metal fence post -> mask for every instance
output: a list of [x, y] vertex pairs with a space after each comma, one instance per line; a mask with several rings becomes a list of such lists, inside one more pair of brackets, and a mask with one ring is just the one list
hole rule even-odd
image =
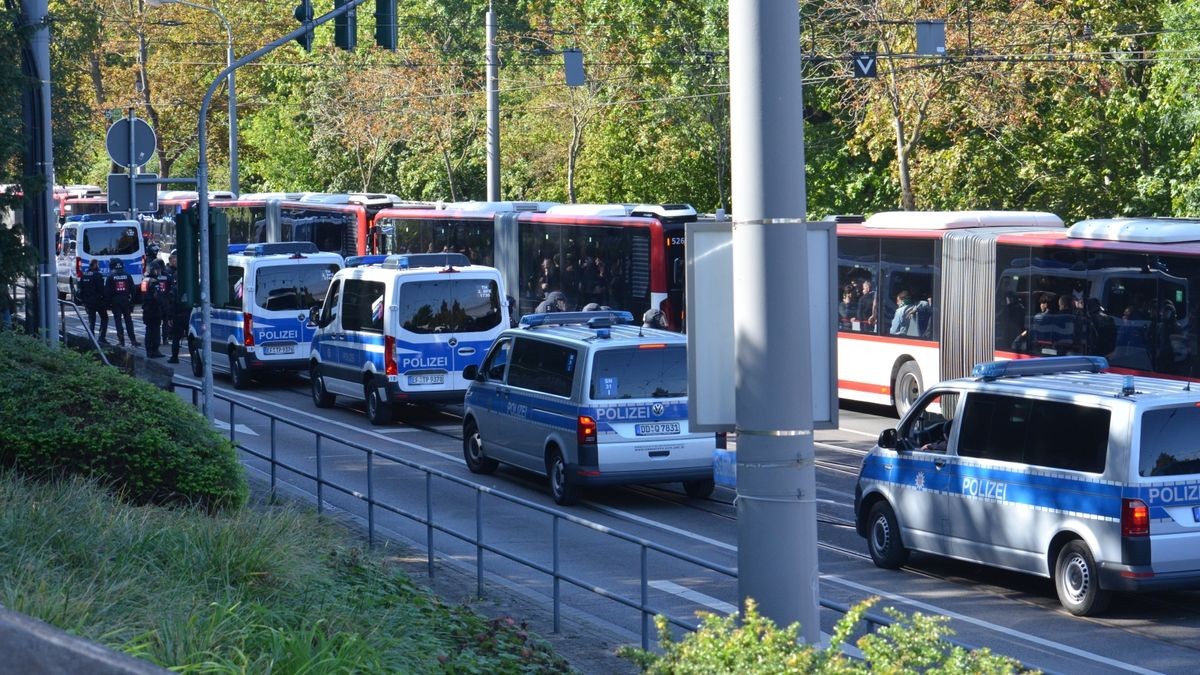
[[483, 547], [482, 500], [483, 494], [482, 490], [476, 489], [476, 539], [477, 571], [477, 597], [483, 598], [483, 559], [484, 551]]
[[367, 479], [368, 541], [369, 547], [374, 548], [374, 509], [373, 486], [373, 463], [374, 451], [367, 452]]
[[645, 544], [641, 544], [640, 549], [641, 577], [641, 608], [640, 606], [641, 617], [642, 649], [649, 650], [649, 624], [648, 601], [648, 565], [647, 560], [648, 554], [648, 550]]
[[272, 415], [270, 423], [270, 494], [274, 501], [277, 484], [277, 447], [276, 443], [277, 437], [277, 419]]
[[317, 508], [319, 514], [323, 513], [323, 486], [322, 455], [322, 435], [318, 434], [316, 440], [316, 465], [317, 483], [316, 487], [317, 491]]
[[553, 581], [553, 633], [560, 633], [560, 606], [561, 602], [560, 591], [560, 551], [559, 544], [560, 518], [554, 514], [552, 523], [553, 525], [552, 529]]
[[434, 577], [434, 550], [433, 545], [434, 535], [434, 531], [432, 515], [432, 474], [426, 471], [426, 510], [428, 574], [431, 579]]
[[229, 439], [236, 445], [235, 415], [236, 405], [234, 401], [230, 399], [229, 406]]

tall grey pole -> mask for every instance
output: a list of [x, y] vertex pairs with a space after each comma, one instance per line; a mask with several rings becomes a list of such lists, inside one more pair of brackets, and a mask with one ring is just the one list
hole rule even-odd
[[38, 252], [41, 259], [37, 266], [38, 309], [39, 319], [38, 328], [47, 344], [53, 348], [57, 346], [59, 339], [57, 316], [57, 272], [55, 244], [57, 232], [53, 198], [54, 170], [51, 119], [51, 83], [49, 39], [50, 19], [47, 0], [27, 0], [22, 3], [23, 24], [34, 28], [29, 40], [32, 74], [37, 80], [37, 89], [31, 92], [30, 124], [32, 133], [29, 142], [32, 151], [28, 156], [33, 159], [35, 165], [26, 167], [26, 173], [44, 177], [45, 182], [40, 195], [26, 203], [36, 205], [26, 216], [26, 228], [32, 226], [41, 229], [40, 236], [32, 238], [40, 244]]
[[486, 15], [486, 57], [487, 121], [487, 201], [500, 201], [500, 156], [498, 64], [496, 45], [497, 25], [495, 13], [490, 1]]
[[764, 615], [783, 627], [799, 621], [803, 640], [814, 645], [820, 640], [815, 488], [810, 355], [806, 277], [796, 265], [806, 259], [807, 242], [803, 221], [806, 209], [799, 17], [796, 4], [771, 0], [729, 0], [729, 32], [733, 234], [734, 328], [735, 332], [739, 598], [754, 598]]
[[[240, 194], [239, 185], [238, 152], [238, 128], [235, 77], [234, 72], [231, 68], [227, 79], [228, 95], [229, 141], [229, 149], [230, 191], [236, 196]], [[235, 60], [233, 38], [229, 24], [225, 21], [228, 34], [227, 67], [232, 67]]]

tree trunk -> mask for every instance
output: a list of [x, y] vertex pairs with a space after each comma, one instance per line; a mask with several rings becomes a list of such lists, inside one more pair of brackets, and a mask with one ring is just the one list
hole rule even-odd
[[896, 136], [897, 166], [898, 170], [901, 194], [901, 208], [907, 211], [915, 210], [915, 199], [912, 190], [908, 148], [904, 136], [904, 122], [900, 116], [895, 116], [894, 121]]
[[450, 195], [450, 199], [452, 202], [458, 200], [455, 183], [453, 169], [449, 154], [446, 148], [443, 145], [442, 154], [444, 166], [447, 176]]

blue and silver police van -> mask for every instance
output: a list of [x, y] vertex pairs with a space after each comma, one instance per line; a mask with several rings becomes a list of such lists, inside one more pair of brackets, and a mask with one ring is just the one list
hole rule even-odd
[[[235, 388], [243, 389], [249, 386], [253, 377], [261, 373], [306, 370], [315, 329], [310, 322], [310, 307], [324, 301], [331, 282], [344, 265], [340, 254], [319, 251], [312, 242], [230, 244], [224, 293], [215, 292], [210, 321], [214, 369], [228, 371]], [[198, 377], [202, 375], [200, 309], [191, 314], [188, 341], [193, 373]]]
[[[106, 276], [112, 272], [111, 259], [120, 259], [125, 272], [133, 278], [134, 288], [139, 290], [146, 267], [146, 253], [142, 227], [139, 221], [126, 219], [123, 214], [104, 213], [81, 216], [70, 216], [58, 231], [57, 268], [57, 285], [59, 298], [76, 297], [83, 274], [93, 259], [98, 261], [101, 273]], [[135, 301], [139, 295], [135, 289]]]
[[467, 366], [479, 364], [493, 340], [510, 324], [503, 281], [496, 268], [471, 264], [465, 255], [454, 253], [363, 256], [336, 275], [322, 306], [312, 308], [312, 321], [316, 326], [309, 365], [313, 403], [320, 408], [332, 406], [338, 396], [365, 402], [368, 420], [377, 426], [391, 422], [394, 405], [402, 403], [461, 403], [468, 384], [461, 373]]
[[471, 382], [465, 398], [463, 449], [467, 466], [473, 473], [493, 473], [501, 462], [547, 476], [553, 499], [563, 505], [577, 501], [583, 486], [681, 481], [688, 496], [705, 499], [714, 489], [713, 456], [717, 441], [713, 433], [693, 433], [689, 428], [687, 402], [687, 336], [633, 325], [629, 312], [600, 311], [525, 315], [518, 326], [500, 335], [480, 367], [468, 367], [463, 375]]
[[1082, 617], [1104, 611], [1113, 592], [1200, 588], [1200, 391], [1187, 382], [1105, 373], [1108, 363], [1098, 356], [1067, 356], [977, 364], [971, 377], [944, 382], [925, 391], [894, 429], [885, 429], [862, 463], [855, 494], [856, 525], [876, 566], [895, 569], [907, 562], [910, 551], [919, 551], [1051, 578], [1064, 609]]

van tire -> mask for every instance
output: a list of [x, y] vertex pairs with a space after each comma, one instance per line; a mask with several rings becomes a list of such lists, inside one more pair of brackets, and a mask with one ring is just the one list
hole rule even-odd
[[579, 487], [571, 483], [567, 474], [567, 469], [561, 451], [556, 448], [552, 448], [547, 463], [547, 474], [552, 497], [556, 503], [562, 506], [567, 506], [575, 504], [579, 501]]
[[699, 479], [683, 481], [684, 490], [687, 496], [694, 499], [705, 499], [710, 497], [715, 487], [715, 483], [713, 479]]
[[1107, 608], [1112, 594], [1100, 587], [1099, 570], [1091, 553], [1085, 543], [1079, 540], [1073, 540], [1065, 545], [1059, 552], [1054, 571], [1054, 581], [1057, 594], [1061, 604], [1071, 614], [1077, 616], [1096, 616]]
[[887, 502], [881, 501], [873, 505], [869, 513], [867, 531], [868, 549], [873, 562], [876, 566], [885, 569], [897, 569], [907, 562], [909, 552], [902, 543], [899, 526], [893, 510]]
[[229, 364], [230, 376], [232, 384], [235, 389], [242, 390], [248, 389], [252, 383], [249, 374], [241, 364], [239, 351], [235, 349], [231, 349], [229, 356]]
[[913, 361], [907, 361], [898, 368], [893, 387], [893, 404], [898, 417], [902, 418], [905, 414], [919, 398], [924, 391], [923, 382], [919, 366]]
[[310, 382], [312, 399], [314, 404], [317, 408], [330, 408], [335, 404], [336, 396], [327, 390], [323, 377], [320, 373], [319, 364], [313, 363], [310, 368]]
[[390, 402], [383, 400], [379, 395], [379, 389], [368, 381], [364, 383], [364, 397], [366, 404], [366, 415], [371, 424], [377, 426], [381, 426], [389, 424], [392, 419], [392, 408]]
[[204, 368], [202, 360], [202, 356], [199, 344], [195, 338], [189, 336], [188, 341], [188, 350], [191, 363], [191, 368], [193, 376], [198, 377], [203, 377]]
[[494, 473], [498, 467], [498, 462], [485, 456], [483, 452], [482, 441], [477, 424], [473, 418], [469, 418], [464, 422], [463, 437], [463, 445], [464, 457], [467, 467], [472, 473], [485, 475]]

